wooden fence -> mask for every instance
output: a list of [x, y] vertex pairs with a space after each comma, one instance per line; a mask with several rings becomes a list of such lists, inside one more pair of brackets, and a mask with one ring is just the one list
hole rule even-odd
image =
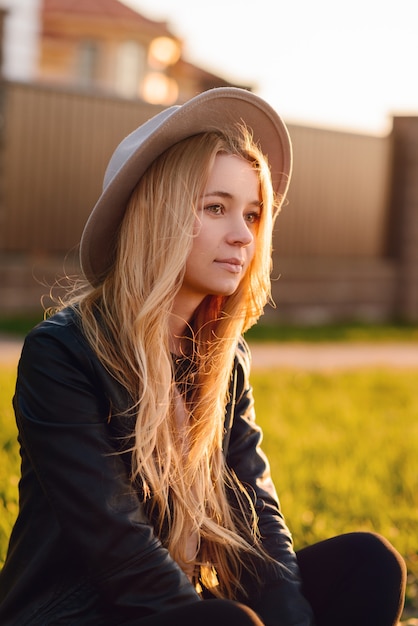
[[[85, 221], [100, 191], [104, 170], [110, 154], [121, 139], [138, 125], [157, 112], [159, 108], [142, 103], [47, 88], [38, 85], [7, 83], [4, 87], [3, 115], [4, 123], [2, 174], [3, 225], [1, 231], [1, 246], [4, 251], [63, 252], [77, 244]], [[388, 139], [290, 126], [294, 146], [295, 166], [288, 204], [278, 222], [277, 247], [281, 256], [313, 257], [350, 256], [374, 257], [381, 254], [387, 206]]]
[[3, 116], [4, 120], [2, 171], [2, 188], [3, 222], [1, 245], [3, 251], [16, 252], [54, 253], [67, 251], [78, 243], [86, 219], [100, 192], [104, 170], [113, 150], [122, 138], [161, 108], [118, 99], [107, 98], [26, 84], [9, 83], [4, 86]]
[[289, 194], [289, 202], [278, 222], [277, 248], [280, 256], [326, 258], [332, 257], [359, 258], [375, 258], [381, 256], [385, 245], [388, 204], [390, 155], [390, 141], [388, 137], [378, 137], [290, 125], [289, 129], [294, 149], [294, 171]]
[[[392, 139], [313, 128], [289, 124], [294, 149], [295, 165], [288, 201], [278, 220], [274, 243], [275, 276], [282, 274], [282, 280], [274, 284], [274, 296], [279, 305], [278, 314], [294, 316], [295, 311], [302, 312], [300, 317], [339, 317], [361, 316], [383, 318], [391, 316], [395, 310], [397, 268], [396, 259], [388, 257], [389, 225], [393, 222], [392, 157]], [[18, 266], [24, 258], [27, 262], [26, 273], [32, 277], [32, 259], [62, 258], [77, 246], [85, 221], [100, 192], [104, 170], [113, 150], [122, 138], [161, 109], [144, 103], [30, 84], [4, 82], [1, 86], [0, 231], [0, 289], [4, 287], [0, 309], [25, 279], [17, 280]], [[19, 307], [29, 298], [22, 291]]]

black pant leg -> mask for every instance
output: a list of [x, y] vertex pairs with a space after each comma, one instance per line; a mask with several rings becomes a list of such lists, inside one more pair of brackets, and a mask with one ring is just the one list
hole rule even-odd
[[[227, 600], [213, 599], [194, 603], [171, 610], [152, 615], [137, 622], [137, 626], [244, 626], [263, 626], [263, 624], [255, 613], [249, 608], [241, 604]], [[134, 624], [129, 624], [129, 626], [134, 626]]]
[[388, 541], [376, 534], [359, 532], [342, 535], [316, 544], [300, 550], [297, 554], [303, 585], [304, 594], [312, 606], [318, 626], [393, 626], [398, 623], [403, 607], [406, 579], [406, 569], [403, 559]]

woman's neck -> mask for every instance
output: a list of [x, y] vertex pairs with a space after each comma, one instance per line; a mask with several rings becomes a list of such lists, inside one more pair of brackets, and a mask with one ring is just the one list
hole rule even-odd
[[170, 352], [176, 356], [180, 356], [184, 354], [184, 341], [185, 335], [187, 331], [187, 321], [175, 313], [171, 313], [169, 322], [170, 340]]
[[195, 303], [192, 299], [181, 297], [181, 291], [175, 300], [172, 311], [170, 315], [169, 324], [170, 338], [171, 336], [170, 351], [176, 355], [184, 355], [184, 345], [185, 337], [189, 335], [187, 327], [201, 301]]

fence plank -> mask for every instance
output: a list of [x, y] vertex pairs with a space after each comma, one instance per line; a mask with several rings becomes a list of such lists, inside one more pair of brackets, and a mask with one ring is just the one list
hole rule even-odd
[[[5, 83], [2, 177], [2, 192], [3, 214], [0, 242], [3, 251], [48, 254], [67, 251], [77, 245], [85, 221], [99, 194], [104, 170], [112, 150], [123, 137], [161, 108], [148, 104], [29, 84]], [[275, 243], [276, 255], [280, 257], [335, 257], [378, 258], [384, 248], [389, 172], [389, 139], [290, 125], [295, 155], [295, 169], [288, 203], [279, 219]]]
[[123, 137], [161, 108], [121, 100], [55, 90], [33, 85], [10, 83], [6, 87], [3, 170], [3, 204], [6, 217], [0, 238], [3, 251], [49, 253], [67, 251], [78, 243], [84, 223], [100, 192], [104, 170], [112, 151]]
[[313, 257], [317, 258], [338, 257], [356, 257], [375, 258], [380, 256], [385, 246], [390, 170], [390, 142], [388, 137], [375, 137], [291, 125], [289, 129], [294, 147], [294, 171], [287, 204], [278, 220], [278, 232], [275, 243], [278, 256]]

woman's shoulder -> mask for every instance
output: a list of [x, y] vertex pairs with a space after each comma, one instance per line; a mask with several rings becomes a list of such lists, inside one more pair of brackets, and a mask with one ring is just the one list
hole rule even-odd
[[42, 336], [62, 336], [62, 337], [80, 334], [81, 330], [80, 328], [79, 315], [76, 308], [68, 306], [62, 309], [50, 316], [46, 318], [31, 329], [26, 338], [28, 340]]
[[104, 396], [111, 399], [112, 405], [123, 411], [131, 402], [126, 391], [110, 372], [104, 366], [90, 344], [84, 333], [79, 313], [76, 307], [67, 307], [54, 314], [34, 327], [26, 337], [18, 367], [19, 377], [33, 376], [34, 371], [50, 379], [54, 378], [60, 381], [71, 380], [71, 383], [87, 389], [89, 384], [96, 393], [102, 392]]
[[53, 332], [59, 328], [65, 329], [63, 328], [69, 329], [70, 332], [73, 332], [75, 328], [79, 327], [79, 313], [77, 307], [67, 306], [50, 315], [33, 328], [31, 332]]
[[241, 365], [246, 372], [249, 372], [251, 367], [251, 352], [247, 342], [243, 336], [241, 336], [237, 344], [236, 357], [237, 364]]
[[80, 356], [87, 353], [91, 356], [91, 350], [82, 330], [77, 309], [73, 307], [66, 307], [47, 318], [34, 327], [28, 334], [25, 339], [23, 353], [43, 350], [47, 350], [51, 358], [51, 352], [70, 353], [78, 354]]

